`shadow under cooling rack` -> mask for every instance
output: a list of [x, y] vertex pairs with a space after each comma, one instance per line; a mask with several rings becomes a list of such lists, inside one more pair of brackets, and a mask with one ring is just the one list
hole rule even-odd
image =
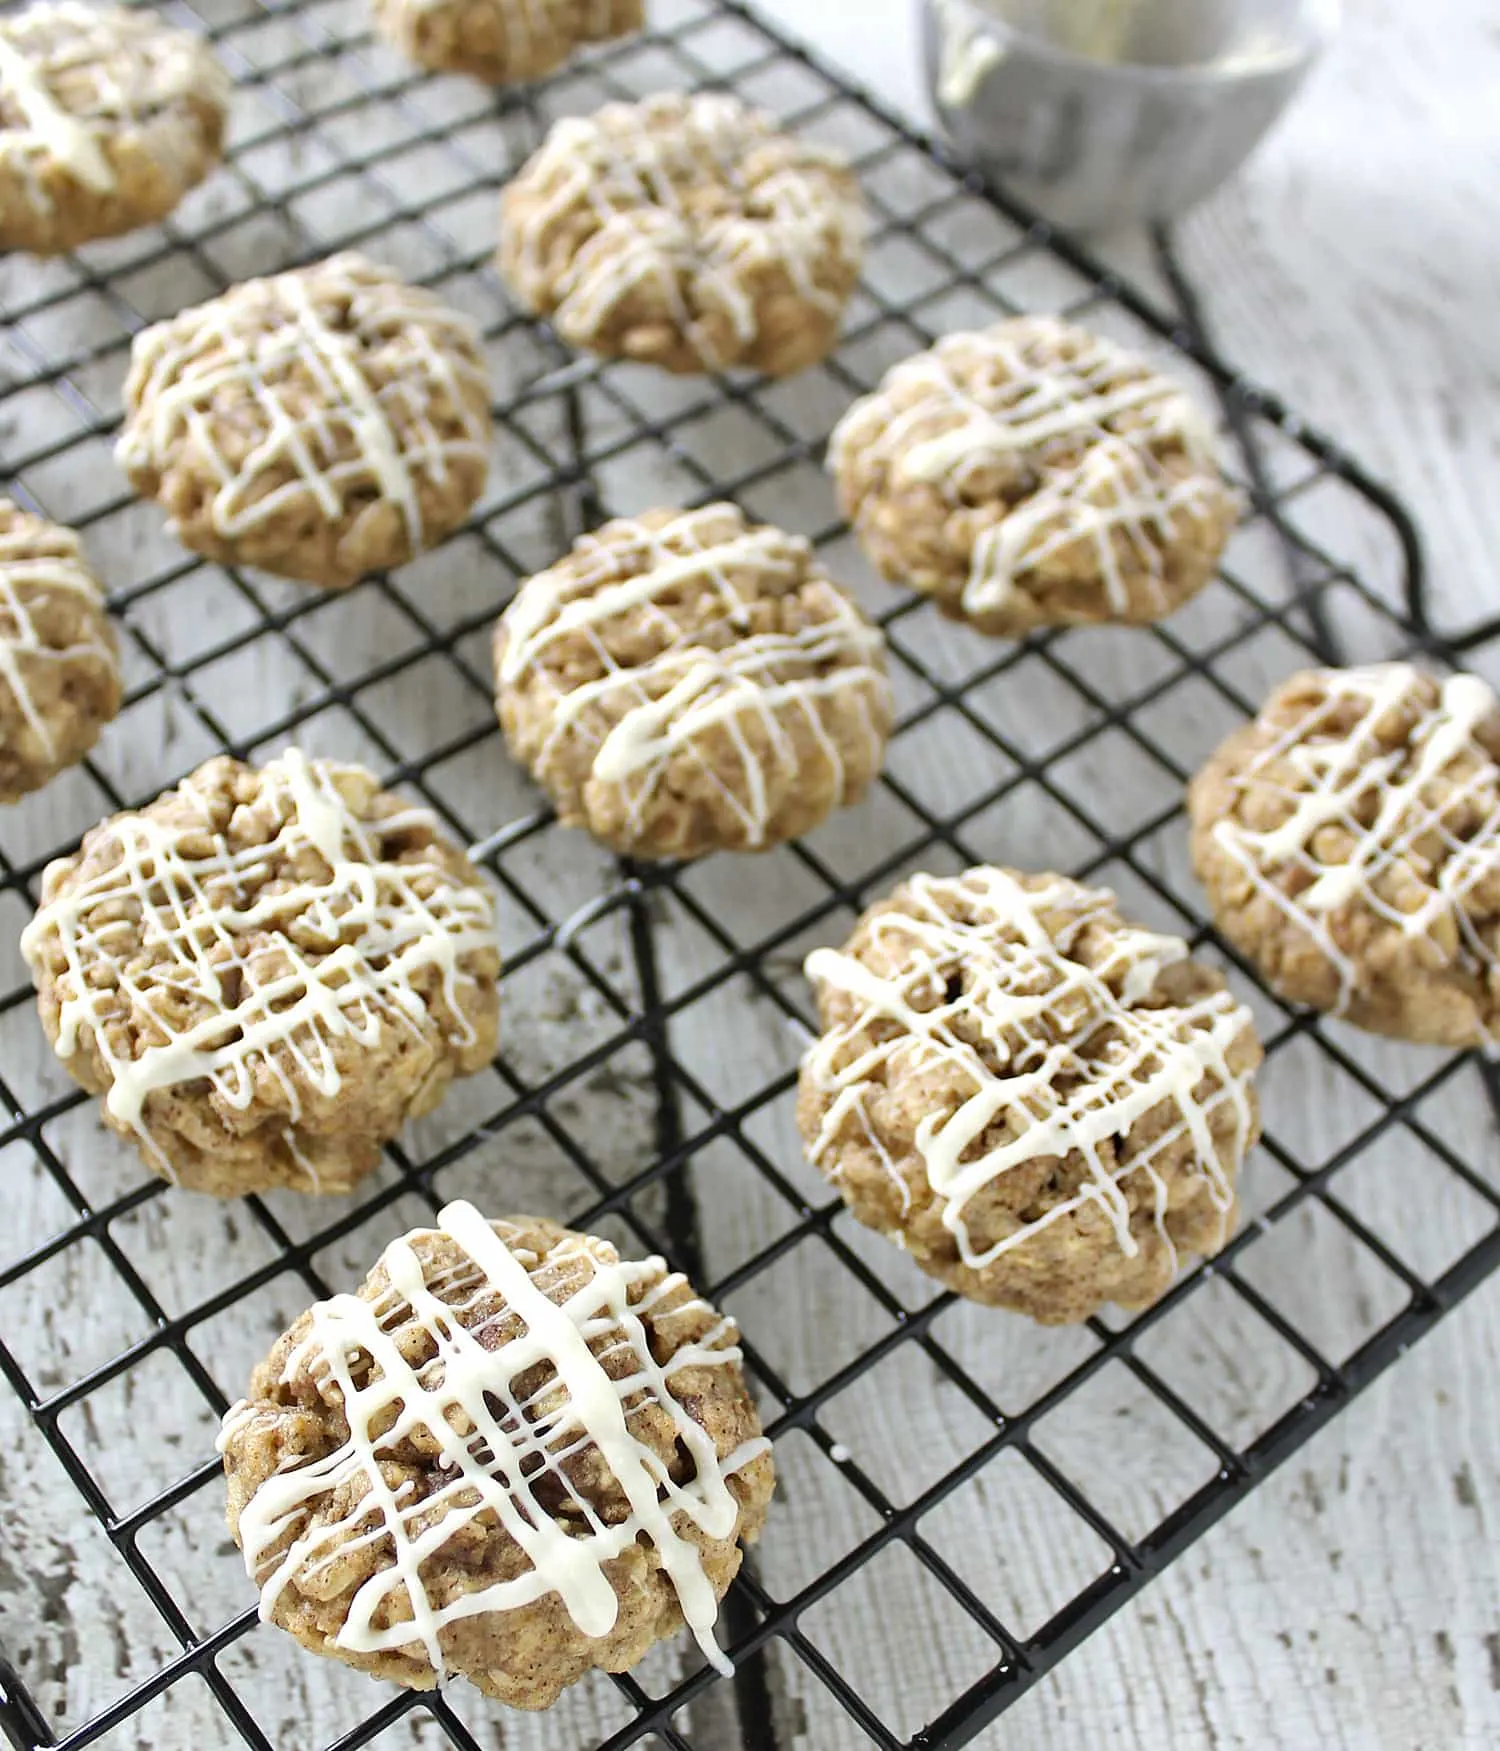
[[[1216, 360], [1162, 238], [1170, 303], [1158, 308], [943, 163], [929, 145], [731, 4], [660, 0], [651, 34], [584, 59], [521, 98], [415, 75], [367, 36], [363, 5], [207, 0], [172, 12], [206, 30], [237, 81], [230, 161], [167, 225], [54, 262], [0, 261], [0, 448], [12, 495], [82, 529], [121, 625], [129, 687], [124, 713], [90, 762], [0, 819], [0, 1144], [8, 1211], [0, 1246], [4, 1587], [0, 1592], [0, 1723], [16, 1746], [497, 1747], [804, 1751], [964, 1745], [1500, 1263], [1497, 1184], [1464, 1150], [1488, 1126], [1488, 1085], [1475, 1060], [1391, 1045], [1281, 1008], [1212, 938], [1187, 866], [1181, 797], [1189, 772], [1278, 679], [1308, 661], [1444, 651], [1422, 621], [1420, 554], [1406, 513], [1352, 464]], [[721, 1685], [684, 1644], [660, 1648], [630, 1678], [585, 1680], [544, 1717], [506, 1715], [462, 1684], [439, 1697], [401, 1693], [309, 1655], [257, 1620], [225, 1525], [213, 1430], [253, 1363], [309, 1300], [360, 1279], [384, 1243], [456, 1195], [576, 1222], [668, 1256], [738, 1317], [783, 1480], [767, 1531], [724, 1608], [736, 1679]], [[1226, 1254], [1145, 1314], [1054, 1332], [953, 1300], [851, 1221], [804, 1162], [791, 1120], [794, 1069], [811, 1017], [799, 961], [909, 870], [1035, 860], [1114, 885], [1128, 909], [1224, 962], [1267, 1039], [1266, 1142], [1246, 1174], [1247, 1221]], [[14, 944], [47, 863], [105, 811], [147, 799], [218, 748], [256, 755], [295, 739], [310, 750], [365, 760], [480, 847], [499, 893], [506, 959], [500, 1056], [410, 1132], [354, 1197], [316, 1201], [284, 1194], [227, 1204], [170, 1193], [107, 1134], [46, 1049]], [[601, 514], [714, 497], [808, 534], [887, 629], [901, 714], [885, 777], [866, 804], [764, 859], [626, 868], [558, 825], [504, 756], [490, 701], [488, 629], [518, 582]], [[1018, 646], [986, 642], [874, 579], [836, 518], [820, 455], [837, 416], [892, 363], [946, 331], [1025, 309], [1060, 310], [1161, 353], [1218, 400], [1252, 508], [1213, 587], [1161, 629], [1051, 633]], [[365, 248], [478, 318], [497, 389], [492, 485], [467, 529], [433, 556], [335, 597], [208, 565], [176, 548], [109, 461], [132, 332], [241, 278], [348, 247]], [[718, 83], [854, 157], [876, 221], [865, 277], [838, 354], [794, 382], [673, 380], [633, 367], [573, 360], [511, 307], [490, 268], [497, 188], [552, 118], [657, 89]]]

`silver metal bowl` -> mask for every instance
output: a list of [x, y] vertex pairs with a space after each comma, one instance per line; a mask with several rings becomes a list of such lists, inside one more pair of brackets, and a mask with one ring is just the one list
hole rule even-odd
[[1341, 0], [918, 0], [929, 85], [934, 104], [960, 155], [989, 172], [1058, 224], [1086, 228], [1171, 218], [1210, 194], [1241, 166], [1281, 114], [1340, 24]]

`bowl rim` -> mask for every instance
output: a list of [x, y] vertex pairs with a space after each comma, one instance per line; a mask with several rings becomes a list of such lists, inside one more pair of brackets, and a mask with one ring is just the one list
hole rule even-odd
[[1342, 26], [1343, 0], [1310, 0], [1307, 12], [1305, 42], [1274, 62], [1216, 68], [1212, 65], [1164, 66], [1125, 61], [1102, 61], [1047, 41], [996, 16], [978, 0], [920, 0], [924, 13], [942, 30], [944, 13], [959, 12], [979, 31], [989, 30], [997, 41], [1009, 38], [1025, 46], [1027, 53], [1080, 75], [1147, 86], [1181, 86], [1194, 84], [1224, 87], [1306, 73], [1328, 48]]

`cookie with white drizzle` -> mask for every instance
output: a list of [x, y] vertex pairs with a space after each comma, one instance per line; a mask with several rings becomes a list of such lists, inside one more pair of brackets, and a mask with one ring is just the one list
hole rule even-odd
[[1436, 676], [1407, 663], [1300, 672], [1277, 688], [1255, 721], [1231, 735], [1194, 779], [1189, 795], [1194, 863], [1219, 928], [1279, 995], [1382, 1034], [1455, 1047], [1500, 1047], [1500, 703], [1487, 683], [1471, 675]]
[[496, 1041], [498, 958], [490, 893], [463, 853], [443, 837], [434, 814], [385, 791], [360, 767], [309, 759], [293, 747], [258, 769], [218, 756], [147, 807], [113, 816], [87, 834], [78, 853], [47, 866], [39, 910], [21, 937], [47, 1035], [74, 1080], [101, 1097], [105, 1122], [136, 1144], [148, 1165], [173, 1182], [226, 1197], [283, 1185], [307, 1192], [345, 1192], [374, 1167], [405, 1122], [435, 1108], [453, 1077], [488, 1064]]
[[1016, 637], [1041, 626], [1109, 622], [1148, 623], [1170, 615], [1208, 583], [1238, 518], [1241, 500], [1219, 473], [1211, 424], [1187, 391], [1146, 361], [1114, 343], [1052, 317], [1021, 317], [972, 333], [954, 334], [889, 370], [877, 391], [854, 402], [830, 439], [828, 458], [843, 509], [867, 554], [886, 578], [931, 595], [943, 612], [996, 636]]
[[763, 1523], [774, 1482], [773, 1463], [742, 1373], [735, 1329], [658, 1258], [624, 1261], [610, 1243], [530, 1216], [488, 1221], [468, 1203], [453, 1203], [437, 1221], [392, 1243], [359, 1290], [313, 1306], [279, 1339], [222, 1425], [230, 1527], [261, 1595], [259, 1611], [309, 1649], [418, 1690], [462, 1674], [488, 1695], [520, 1708], [542, 1709], [589, 1670], [625, 1671], [686, 1623], [715, 1667], [730, 1670], [713, 1637], [718, 1604]]
[[562, 66], [575, 51], [588, 45], [618, 39], [640, 30], [644, 23], [644, 0], [371, 0], [378, 32], [419, 65], [438, 71], [466, 74], [495, 85], [536, 80]]
[[622, 853], [644, 858], [691, 857], [716, 849], [762, 850], [812, 829], [835, 808], [857, 801], [880, 769], [893, 712], [881, 634], [817, 562], [807, 541], [769, 526], [749, 525], [734, 505], [717, 504], [691, 511], [656, 510], [614, 521], [582, 539], [552, 568], [525, 581], [499, 622], [495, 643], [499, 714], [511, 750], [551, 795], [565, 824], [582, 826]]
[[784, 377], [824, 358], [834, 345], [862, 258], [865, 218], [856, 179], [841, 156], [778, 130], [766, 116], [724, 93], [660, 94], [637, 104], [611, 103], [592, 116], [563, 118], [502, 194], [499, 269], [525, 308], [547, 318], [568, 345], [609, 357], [648, 362], [682, 374], [747, 367]]
[[52, 0], [0, 21], [0, 247], [51, 255], [147, 225], [165, 217], [218, 163], [231, 88], [227, 76], [201, 39], [141, 11]]
[[490, 453], [489, 381], [477, 329], [469, 319], [357, 254], [344, 253], [310, 266], [238, 284], [221, 296], [144, 330], [134, 338], [117, 459], [137, 491], [163, 505], [182, 544], [223, 563], [247, 565], [336, 589], [406, 561], [440, 541], [463, 521], [485, 485]]
[[1191, 959], [1183, 941], [1124, 921], [1112, 894], [1057, 876], [979, 866], [951, 879], [917, 875], [864, 914], [843, 951], [817, 950], [806, 962], [824, 1030], [802, 1063], [797, 1113], [808, 1154], [863, 1222], [899, 1243], [923, 1270], [963, 1295], [1050, 1323], [1079, 1322], [1110, 1302], [1133, 1309], [1150, 1305], [1170, 1287], [1185, 1260], [1220, 1251], [1235, 1225], [1237, 1174], [1260, 1129], [1253, 1077], [1262, 1055], [1248, 1011], [1231, 997], [1220, 973]]
[[14, 802], [84, 756], [95, 744], [103, 726], [117, 715], [122, 695], [116, 640], [99, 586], [85, 561], [74, 533], [0, 499], [0, 802]]

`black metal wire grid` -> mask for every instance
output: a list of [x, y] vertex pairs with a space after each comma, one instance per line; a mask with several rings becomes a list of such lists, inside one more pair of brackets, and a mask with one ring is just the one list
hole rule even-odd
[[[0, 1722], [14, 1745], [570, 1745], [959, 1747], [974, 1737], [1500, 1264], [1497, 1181], [1463, 1152], [1487, 1117], [1485, 1073], [1472, 1059], [1393, 1048], [1276, 1005], [1212, 938], [1184, 863], [1181, 789], [1194, 765], [1275, 679], [1304, 662], [1413, 651], [1448, 661], [1426, 624], [1419, 548], [1407, 515], [1351, 462], [1215, 359], [1164, 236], [1156, 244], [1176, 305], [1155, 306], [943, 162], [930, 145], [728, 0], [662, 0], [651, 35], [603, 51], [519, 97], [418, 77], [368, 40], [360, 5], [206, 0], [181, 20], [205, 29], [238, 81], [233, 158], [165, 227], [55, 263], [5, 263], [0, 433], [10, 494], [80, 528], [111, 587], [131, 677], [123, 718], [86, 767], [0, 820], [0, 911], [9, 940], [34, 903], [41, 869], [102, 812], [141, 802], [216, 748], [248, 756], [289, 741], [368, 760], [482, 850], [506, 922], [503, 1051], [350, 1200], [247, 1199], [230, 1210], [145, 1177], [39, 1047], [28, 982], [12, 952], [0, 1001], [8, 1217], [0, 1244], [0, 1344], [8, 1482], [0, 1526], [14, 1569], [0, 1592]], [[291, 1312], [361, 1275], [385, 1240], [456, 1194], [557, 1215], [668, 1256], [740, 1317], [784, 1483], [768, 1533], [725, 1604], [732, 1687], [675, 1647], [624, 1679], [588, 1681], [538, 1725], [487, 1707], [473, 1692], [395, 1693], [308, 1657], [257, 1622], [223, 1524], [212, 1423]], [[855, 1228], [801, 1161], [788, 1121], [796, 1055], [811, 1015], [796, 963], [908, 870], [1004, 858], [1100, 879], [1231, 967], [1267, 1038], [1267, 1140], [1249, 1181], [1249, 1219], [1224, 1256], [1143, 1315], [1052, 1334], [955, 1302]], [[517, 580], [606, 512], [718, 496], [810, 534], [886, 625], [902, 711], [887, 773], [870, 803], [772, 857], [663, 868], [613, 865], [560, 829], [507, 765], [491, 713], [486, 634]], [[871, 579], [836, 521], [818, 460], [833, 419], [891, 363], [951, 327], [1042, 306], [1177, 352], [1220, 400], [1254, 508], [1214, 587], [1152, 633], [1066, 632], [1015, 646], [984, 642]], [[365, 246], [479, 316], [498, 384], [491, 496], [441, 554], [338, 599], [209, 566], [171, 546], [106, 460], [132, 331], [247, 274]], [[854, 156], [877, 223], [866, 276], [838, 356], [794, 384], [672, 380], [572, 358], [515, 313], [488, 268], [496, 188], [551, 117], [657, 88], [725, 84]], [[1405, 1220], [1414, 1173], [1430, 1220]]]

